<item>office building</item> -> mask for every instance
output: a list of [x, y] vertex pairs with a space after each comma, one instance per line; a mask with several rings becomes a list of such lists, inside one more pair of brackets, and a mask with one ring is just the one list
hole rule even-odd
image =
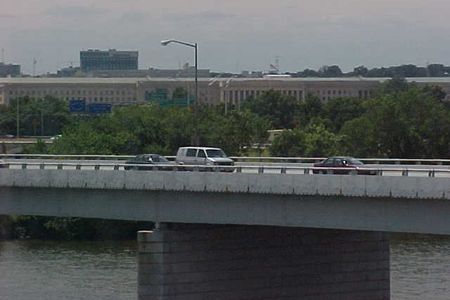
[[[113, 105], [124, 105], [154, 102], [164, 104], [176, 102], [188, 105], [194, 103], [195, 82], [193, 78], [74, 78], [6, 78], [0, 79], [0, 104], [8, 104], [11, 99], [27, 96], [34, 98], [41, 98], [48, 95], [66, 100], [83, 100], [87, 103], [104, 103]], [[375, 92], [381, 82], [388, 80], [390, 78], [213, 78], [198, 78], [198, 103], [208, 105], [224, 104], [238, 107], [250, 97], [257, 97], [270, 90], [278, 91], [284, 95], [291, 96], [300, 101], [304, 100], [307, 95], [313, 95], [325, 102], [331, 99], [342, 97], [368, 98]], [[418, 86], [429, 85], [440, 86], [447, 93], [446, 100], [450, 102], [450, 78], [408, 78], [408, 82], [415, 82]]]
[[0, 77], [16, 77], [21, 75], [21, 67], [20, 65], [12, 64], [8, 64], [0, 63]]
[[92, 49], [85, 51], [80, 51], [80, 59], [81, 71], [86, 72], [108, 70], [138, 70], [138, 51], [120, 51], [112, 49], [106, 51], [98, 50], [93, 50]]

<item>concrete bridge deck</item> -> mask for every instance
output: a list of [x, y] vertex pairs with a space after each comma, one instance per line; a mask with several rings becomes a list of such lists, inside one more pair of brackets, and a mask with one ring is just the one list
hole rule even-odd
[[239, 173], [207, 172], [94, 170], [36, 169], [0, 169], [0, 214], [27, 214], [153, 221], [162, 222], [228, 224], [305, 227], [423, 233], [450, 234], [450, 177], [379, 176]]

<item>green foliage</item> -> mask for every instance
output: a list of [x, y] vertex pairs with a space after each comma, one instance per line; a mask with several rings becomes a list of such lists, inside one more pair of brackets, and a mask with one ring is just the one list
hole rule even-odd
[[305, 146], [305, 151], [304, 155], [310, 157], [317, 157], [330, 156], [339, 153], [339, 143], [341, 139], [339, 136], [328, 130], [327, 130], [323, 124], [313, 124], [308, 127], [305, 133], [305, 140], [304, 138]]
[[305, 129], [306, 130], [298, 129], [285, 131], [276, 137], [270, 148], [270, 152], [272, 156], [310, 156], [317, 157], [328, 156], [339, 153], [339, 144], [341, 137], [327, 130], [323, 124], [312, 124]]
[[304, 102], [298, 104], [298, 107], [295, 115], [296, 123], [297, 127], [305, 127], [316, 119], [320, 118], [321, 112], [322, 114], [323, 105], [321, 101], [318, 97], [311, 95], [307, 95], [307, 96]]
[[335, 98], [330, 100], [324, 104], [323, 109], [322, 115], [325, 120], [329, 120], [331, 127], [335, 132], [339, 132], [341, 128], [346, 122], [359, 117], [366, 111], [361, 100], [356, 98]]
[[0, 134], [16, 134], [17, 126], [17, 116], [19, 119], [20, 135], [29, 135], [52, 136], [61, 133], [63, 127], [71, 122], [72, 118], [68, 110], [68, 105], [66, 101], [53, 97], [47, 96], [43, 98], [32, 98], [26, 97], [13, 99], [9, 106], [0, 107]]
[[36, 144], [28, 145], [25, 147], [23, 152], [26, 154], [37, 154], [35, 153], [43, 154], [47, 154], [48, 152], [48, 146], [40, 139], [38, 139]]
[[174, 155], [178, 147], [194, 144], [194, 136], [198, 136], [200, 144], [221, 147], [228, 153], [233, 155], [239, 154], [244, 147], [256, 143], [264, 143], [267, 137], [268, 122], [252, 113], [246, 110], [240, 111], [232, 111], [225, 116], [219, 108], [209, 107], [199, 107], [194, 111], [183, 108], [162, 108], [152, 105], [141, 105], [115, 109], [111, 114], [74, 123], [65, 128], [61, 137], [54, 142], [49, 151], [55, 154], [122, 154], [159, 153], [165, 155]]
[[341, 132], [345, 137], [347, 149], [365, 156], [373, 156], [407, 158], [444, 158], [450, 156], [450, 111], [437, 99], [420, 89], [410, 86], [407, 90], [384, 95], [366, 102], [366, 111], [361, 117], [348, 122], [343, 127]]
[[270, 121], [272, 128], [282, 129], [295, 128], [295, 115], [300, 107], [300, 103], [293, 97], [284, 95], [277, 91], [271, 90], [259, 97], [248, 99], [243, 106], [252, 112]]
[[305, 135], [303, 131], [298, 129], [289, 130], [285, 131], [276, 137], [273, 142], [269, 149], [271, 156], [288, 157], [302, 156], [305, 152]]

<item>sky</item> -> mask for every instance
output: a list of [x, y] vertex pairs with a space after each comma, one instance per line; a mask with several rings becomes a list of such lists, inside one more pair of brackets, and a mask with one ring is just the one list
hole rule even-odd
[[160, 41], [169, 38], [198, 43], [198, 67], [220, 72], [269, 71], [269, 65], [278, 61], [281, 72], [293, 72], [309, 68], [317, 69], [324, 65], [338, 65], [345, 71], [350, 71], [356, 66], [378, 67], [411, 63], [423, 66], [429, 63], [442, 63], [450, 66], [450, 23], [447, 18], [450, 11], [450, 1], [446, 0], [228, 0], [224, 1], [204, 0], [166, 0], [162, 1], [142, 0], [0, 0], [0, 44], [5, 62], [21, 64], [23, 72], [31, 74], [33, 66], [33, 58], [36, 58], [36, 73], [54, 72], [64, 66], [79, 65], [79, 50], [92, 49], [139, 50], [139, 68], [178, 68], [186, 62], [194, 64], [194, 49], [176, 44], [161, 46]]

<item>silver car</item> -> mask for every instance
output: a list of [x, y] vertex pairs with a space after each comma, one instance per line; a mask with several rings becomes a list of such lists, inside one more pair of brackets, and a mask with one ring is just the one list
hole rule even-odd
[[195, 165], [218, 166], [228, 166], [220, 169], [220, 171], [224, 171], [233, 172], [235, 168], [229, 167], [234, 165], [234, 161], [225, 154], [223, 150], [219, 148], [207, 147], [200, 147], [190, 146], [188, 147], [180, 147], [177, 152], [176, 159], [176, 163], [182, 165]]

